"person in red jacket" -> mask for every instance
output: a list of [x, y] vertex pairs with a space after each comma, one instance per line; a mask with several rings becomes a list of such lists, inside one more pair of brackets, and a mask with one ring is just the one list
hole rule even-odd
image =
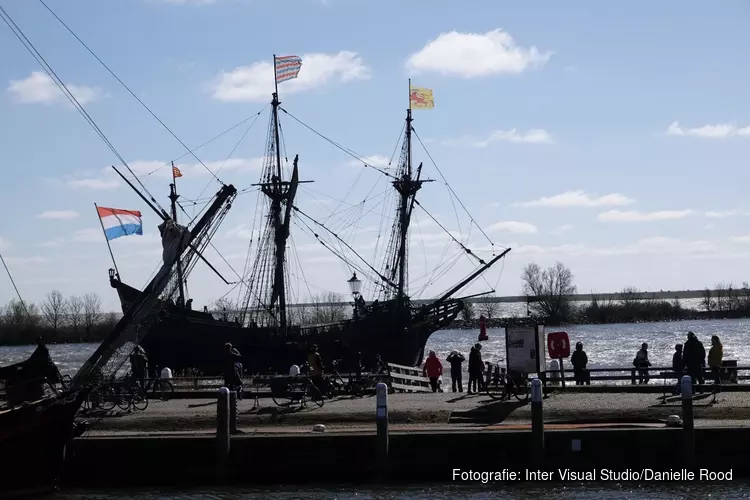
[[437, 392], [438, 388], [438, 378], [442, 375], [443, 371], [442, 363], [440, 361], [437, 357], [435, 351], [430, 351], [429, 355], [425, 363], [423, 370], [423, 374], [429, 378], [432, 392]]

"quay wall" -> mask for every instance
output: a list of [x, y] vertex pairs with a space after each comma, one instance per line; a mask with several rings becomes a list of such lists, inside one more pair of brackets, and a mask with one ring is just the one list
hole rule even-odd
[[[582, 471], [605, 468], [622, 471], [628, 468], [639, 471], [647, 467], [659, 471], [684, 468], [682, 449], [682, 430], [678, 428], [557, 429], [545, 432], [545, 456], [542, 465], [534, 463], [530, 453], [531, 431], [459, 431], [391, 433], [388, 463], [384, 468], [378, 465], [375, 433], [302, 433], [267, 436], [237, 435], [232, 437], [230, 453], [223, 480], [235, 484], [272, 484], [287, 483], [340, 484], [349, 482], [396, 481], [451, 482], [453, 469], [481, 471], [501, 471], [505, 468], [521, 473], [528, 469], [555, 470], [559, 467]], [[75, 439], [69, 447], [63, 486], [76, 487], [189, 486], [215, 484], [217, 480], [216, 439], [211, 435], [186, 436], [88, 437]], [[733, 470], [733, 479], [750, 476], [750, 464], [745, 459], [750, 440], [750, 428], [696, 428], [697, 467], [716, 471]], [[572, 440], [580, 440], [580, 451], [573, 451]]]

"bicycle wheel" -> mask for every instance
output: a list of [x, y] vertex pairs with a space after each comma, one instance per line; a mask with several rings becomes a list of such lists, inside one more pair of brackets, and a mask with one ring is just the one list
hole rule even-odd
[[155, 398], [165, 401], [169, 399], [173, 396], [174, 388], [170, 381], [162, 379], [157, 379], [153, 381], [151, 388], [151, 395]]
[[271, 387], [271, 391], [272, 399], [276, 405], [282, 407], [286, 407], [290, 405], [293, 401], [291, 388], [289, 384], [279, 383], [272, 383]]
[[485, 392], [491, 399], [501, 401], [507, 399], [507, 387], [506, 383], [500, 382], [496, 384], [492, 383], [488, 384], [484, 384]]
[[146, 392], [139, 388], [136, 388], [130, 396], [130, 403], [135, 410], [143, 411], [147, 408], [148, 404], [148, 398]]
[[528, 381], [524, 379], [524, 380], [515, 384], [513, 392], [516, 399], [520, 402], [524, 402], [528, 400], [530, 395], [530, 389]]
[[93, 399], [98, 402], [98, 408], [104, 411], [110, 411], [114, 409], [116, 405], [117, 400], [117, 396], [113, 387], [109, 386], [101, 386], [95, 390]]
[[304, 405], [306, 399], [309, 399], [319, 407], [322, 407], [324, 404], [324, 399], [319, 389], [311, 382], [309, 382], [301, 400], [302, 405]]

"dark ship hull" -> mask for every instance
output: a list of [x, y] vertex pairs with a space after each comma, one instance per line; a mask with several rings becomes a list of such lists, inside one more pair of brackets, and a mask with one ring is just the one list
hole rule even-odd
[[86, 395], [86, 390], [81, 390], [45, 397], [39, 379], [22, 380], [30, 370], [23, 362], [0, 369], [0, 378], [6, 381], [8, 408], [0, 411], [0, 455], [4, 458], [0, 467], [0, 497], [6, 498], [38, 494], [56, 489], [63, 468], [66, 446], [75, 436], [75, 417]]
[[[371, 367], [378, 354], [384, 362], [412, 366], [421, 365], [427, 340], [433, 332], [448, 325], [464, 307], [460, 299], [442, 302], [438, 307], [403, 308], [392, 302], [386, 302], [375, 308], [371, 308], [359, 318], [328, 325], [298, 327], [290, 327], [285, 335], [280, 335], [276, 327], [244, 327], [238, 323], [215, 319], [212, 314], [164, 304], [156, 324], [149, 331], [142, 344], [148, 355], [150, 367], [168, 367], [174, 371], [194, 368], [205, 374], [220, 374], [223, 370], [223, 345], [228, 341], [240, 350], [246, 371], [252, 373], [287, 372], [292, 364], [301, 365], [305, 363], [310, 345], [316, 344], [326, 365], [337, 359], [342, 360], [341, 370], [351, 369], [358, 351], [365, 366]], [[117, 289], [124, 310], [137, 294], [137, 290], [112, 277], [111, 285]]]

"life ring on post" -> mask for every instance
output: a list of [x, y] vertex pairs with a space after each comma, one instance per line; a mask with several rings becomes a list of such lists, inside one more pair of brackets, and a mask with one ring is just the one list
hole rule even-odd
[[480, 341], [485, 341], [489, 339], [486, 330], [486, 318], [482, 315], [480, 315], [479, 321], [479, 325], [480, 331], [478, 339]]

